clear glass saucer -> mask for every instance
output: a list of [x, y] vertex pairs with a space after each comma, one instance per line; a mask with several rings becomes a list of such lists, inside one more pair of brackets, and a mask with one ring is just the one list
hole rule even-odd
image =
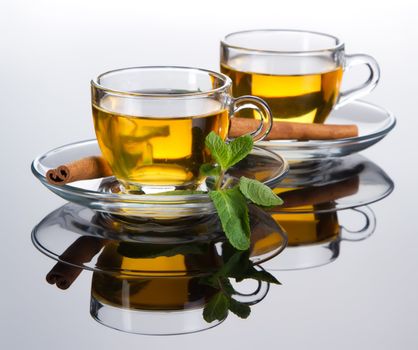
[[[208, 215], [197, 218], [191, 218], [162, 222], [148, 220], [142, 222], [134, 218], [111, 216], [74, 203], [67, 203], [45, 217], [32, 231], [32, 241], [36, 248], [52, 259], [77, 268], [98, 272], [139, 277], [171, 277], [204, 275], [218, 270], [222, 265], [223, 251], [232, 249], [226, 239], [216, 215]], [[269, 214], [256, 206], [250, 205], [251, 246], [248, 257], [253, 264], [258, 265], [276, 256], [283, 251], [287, 243], [287, 237], [282, 229]]]
[[[115, 181], [114, 177], [79, 181], [61, 186], [53, 185], [47, 182], [45, 175], [48, 170], [82, 158], [101, 154], [96, 140], [89, 140], [63, 146], [48, 152], [36, 158], [32, 164], [32, 172], [46, 187], [59, 196], [71, 202], [77, 203], [95, 210], [126, 216], [133, 216], [158, 219], [168, 219], [204, 215], [214, 213], [215, 209], [207, 194], [179, 195], [164, 196], [124, 194], [120, 193], [111, 193], [105, 189], [110, 187]], [[229, 174], [235, 177], [244, 176], [255, 178], [269, 186], [273, 186], [286, 176], [288, 169], [288, 164], [282, 156], [262, 148], [255, 147], [250, 155], [229, 170]]]
[[261, 141], [257, 145], [281, 155], [289, 161], [311, 160], [346, 156], [355, 153], [359, 152], [375, 144], [385, 137], [394, 127], [396, 123], [396, 118], [392, 113], [379, 106], [363, 101], [355, 101], [331, 112], [325, 123], [329, 124], [357, 124], [359, 131], [359, 136], [355, 137], [336, 140], [301, 141], [291, 140]]
[[394, 190], [394, 182], [378, 165], [367, 158], [358, 154], [354, 154], [346, 157], [327, 160], [321, 162], [301, 163], [299, 167], [295, 166], [291, 168], [287, 176], [274, 190], [284, 201], [283, 205], [268, 210], [269, 212], [282, 213], [309, 213], [314, 211], [320, 213], [355, 208], [376, 202], [388, 196]]

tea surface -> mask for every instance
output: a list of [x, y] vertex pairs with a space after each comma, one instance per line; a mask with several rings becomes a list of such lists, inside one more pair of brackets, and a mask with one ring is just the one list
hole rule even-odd
[[[223, 64], [221, 66], [221, 72], [229, 76], [233, 82], [233, 96], [238, 97], [244, 95], [254, 95], [259, 97], [266, 101], [272, 110], [274, 119], [296, 122], [317, 123], [323, 123], [331, 111], [337, 99], [342, 78], [342, 68], [316, 74], [286, 75], [281, 75], [263, 74], [236, 70]], [[252, 111], [245, 111], [240, 113], [242, 117], [254, 117]]]

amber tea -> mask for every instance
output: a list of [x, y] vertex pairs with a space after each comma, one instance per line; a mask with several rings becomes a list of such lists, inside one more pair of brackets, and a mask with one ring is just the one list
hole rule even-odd
[[199, 284], [199, 278], [186, 277], [160, 278], [129, 278], [96, 273], [93, 275], [92, 288], [92, 295], [97, 299], [104, 303], [119, 307], [142, 310], [178, 310], [199, 307], [203, 307], [214, 293], [210, 287]]
[[273, 219], [282, 226], [287, 233], [288, 237], [288, 246], [296, 246], [320, 243], [336, 239], [340, 233], [340, 229], [336, 212], [326, 213], [312, 213], [287, 213], [273, 214]]
[[91, 81], [93, 117], [97, 140], [104, 158], [108, 161], [114, 175], [122, 184], [122, 192], [134, 194], [161, 192], [180, 189], [196, 189], [204, 180], [199, 171], [202, 164], [213, 162], [205, 145], [206, 136], [212, 131], [225, 140], [228, 134], [230, 119], [236, 111], [248, 108], [260, 111], [260, 127], [251, 133], [254, 142], [263, 139], [271, 129], [272, 121], [267, 104], [259, 98], [248, 96], [236, 99], [231, 96], [231, 80], [223, 74], [197, 68], [160, 66], [149, 66], [118, 69], [101, 74], [96, 79]]
[[[267, 102], [271, 109], [275, 120], [280, 120], [296, 122], [315, 123], [323, 123], [328, 115], [329, 115], [337, 100], [342, 78], [342, 68], [315, 74], [297, 75], [284, 75], [262, 74], [258, 73], [241, 71], [234, 69], [222, 64], [221, 71], [232, 79], [233, 96], [252, 95], [258, 96]], [[249, 111], [241, 112], [243, 117], [253, 117], [253, 112]]]
[[210, 114], [185, 117], [147, 117], [127, 115], [112, 113], [93, 105], [93, 116], [97, 139], [103, 155], [108, 161], [116, 177], [131, 184], [161, 186], [185, 186], [199, 183], [199, 169], [202, 164], [211, 161], [209, 153], [205, 148], [205, 138], [212, 130], [225, 139], [227, 135], [229, 122], [227, 110], [222, 110]]
[[[121, 243], [111, 242], [105, 246], [97, 262], [98, 266], [104, 269], [111, 267], [131, 272], [130, 275], [94, 273], [92, 283], [92, 293], [94, 297], [104, 303], [125, 308], [149, 310], [177, 310], [204, 305], [213, 293], [213, 289], [198, 283], [200, 278], [187, 276], [187, 271], [203, 270], [208, 271], [217, 267], [215, 248], [201, 254], [180, 253], [171, 256], [155, 255], [140, 257], [133, 257], [121, 255]], [[134, 243], [125, 243], [125, 250], [127, 246], [130, 252], [134, 251], [141, 255], [142, 249], [149, 249], [144, 245], [138, 246]], [[137, 276], [133, 271], [143, 271]], [[167, 247], [168, 250], [176, 246]]]
[[[342, 41], [332, 35], [310, 31], [278, 29], [268, 30], [250, 30], [232, 33], [228, 34], [221, 42], [221, 53], [220, 57], [221, 71], [233, 80], [233, 96], [237, 97], [248, 94], [252, 94], [265, 100], [271, 108], [274, 119], [283, 121], [313, 123], [323, 123], [334, 107], [339, 107], [367, 94], [376, 86], [380, 75], [378, 63], [371, 57], [363, 54], [347, 55]], [[343, 73], [349, 68], [358, 65], [365, 65], [369, 71], [369, 76], [365, 81], [345, 91], [340, 89]], [[257, 118], [256, 113], [249, 111], [241, 114], [242, 117]]]

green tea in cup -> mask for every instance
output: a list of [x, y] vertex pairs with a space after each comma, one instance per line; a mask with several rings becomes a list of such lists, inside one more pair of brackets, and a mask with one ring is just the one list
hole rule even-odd
[[[334, 36], [309, 31], [287, 30], [254, 30], [234, 33], [227, 35], [221, 43], [221, 71], [233, 80], [233, 96], [237, 97], [248, 94], [260, 97], [267, 102], [271, 109], [274, 120], [311, 123], [324, 123], [326, 119], [332, 110], [370, 92], [376, 85], [379, 79], [379, 68], [377, 62], [370, 56], [361, 54], [347, 55], [344, 50], [344, 43]], [[367, 80], [359, 86], [345, 91], [341, 91], [341, 85], [344, 71], [353, 66], [363, 64], [369, 68], [370, 74]], [[242, 111], [241, 117], [258, 117], [251, 111]]]
[[196, 188], [204, 179], [199, 171], [201, 164], [213, 162], [209, 152], [205, 146], [205, 138], [212, 131], [227, 140], [230, 119], [237, 109], [250, 108], [258, 110], [262, 116], [262, 131], [254, 132], [253, 137], [256, 142], [267, 134], [272, 122], [268, 107], [260, 99], [248, 96], [237, 99], [231, 97], [231, 80], [223, 74], [200, 69], [177, 67], [141, 67], [123, 69], [104, 73], [92, 82], [92, 104], [94, 124], [97, 138], [102, 154], [109, 164], [115, 176], [122, 184], [127, 192], [151, 189], [160, 189], [167, 190], [189, 188]]

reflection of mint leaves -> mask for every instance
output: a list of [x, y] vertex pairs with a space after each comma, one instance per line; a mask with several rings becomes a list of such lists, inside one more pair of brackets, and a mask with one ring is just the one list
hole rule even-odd
[[237, 293], [230, 281], [230, 278], [234, 278], [238, 282], [248, 279], [254, 279], [260, 282], [263, 281], [269, 283], [280, 284], [280, 282], [272, 275], [261, 268], [256, 269], [250, 258], [249, 250], [245, 251], [238, 251], [234, 249], [227, 243], [223, 247], [223, 252], [222, 257], [225, 264], [217, 272], [209, 276], [201, 278], [200, 283], [212, 287], [216, 292], [211, 298], [204, 308], [203, 315], [204, 319], [209, 323], [215, 320], [221, 321], [226, 318], [229, 310], [241, 318], [247, 318], [250, 314], [251, 310], [249, 304], [233, 298]]
[[212, 177], [210, 181], [214, 183], [212, 190], [208, 193], [211, 199], [221, 220], [222, 227], [229, 241], [236, 249], [245, 250], [249, 248], [250, 244], [250, 232], [247, 199], [258, 205], [267, 207], [279, 205], [283, 203], [281, 199], [274, 194], [271, 189], [260, 182], [243, 177], [239, 181], [239, 183], [232, 188], [228, 188], [232, 182], [230, 178], [224, 182], [225, 173], [231, 167], [243, 159], [251, 152], [253, 145], [253, 140], [248, 134], [235, 139], [229, 143], [225, 143], [220, 136], [211, 131], [206, 138], [205, 143], [217, 165], [203, 164], [200, 169], [202, 175]]
[[204, 309], [203, 316], [206, 322], [210, 323], [215, 320], [221, 320], [225, 319], [228, 313], [229, 303], [229, 299], [222, 291], [218, 291], [211, 299]]
[[251, 311], [250, 306], [247, 305], [243, 303], [241, 303], [232, 298], [229, 301], [229, 310], [239, 317], [245, 319], [250, 315]]

